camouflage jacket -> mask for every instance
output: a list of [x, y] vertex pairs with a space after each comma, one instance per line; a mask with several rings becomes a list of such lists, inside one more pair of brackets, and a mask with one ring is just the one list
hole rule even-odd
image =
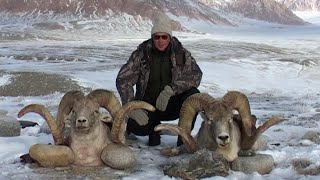
[[[133, 100], [142, 100], [145, 93], [147, 87], [150, 70], [150, 61], [152, 61], [151, 54], [153, 46], [152, 43], [152, 39], [149, 39], [140, 44], [136, 50], [132, 53], [129, 59], [121, 68], [117, 76], [116, 81], [116, 86], [121, 98], [122, 104], [125, 104]], [[170, 45], [172, 54], [171, 53], [172, 67], [172, 80], [170, 84], [169, 84], [175, 93], [175, 94], [179, 94], [184, 92], [188, 90], [193, 87], [198, 87], [200, 84], [202, 76], [202, 72], [195, 60], [191, 55], [189, 51], [184, 48], [177, 38], [172, 37]], [[136, 93], [134, 96], [134, 85], [136, 85]]]

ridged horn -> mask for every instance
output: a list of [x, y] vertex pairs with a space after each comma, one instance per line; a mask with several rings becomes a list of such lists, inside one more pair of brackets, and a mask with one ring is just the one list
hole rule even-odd
[[272, 117], [262, 125], [257, 128], [257, 129], [251, 137], [247, 136], [246, 134], [242, 133], [241, 142], [241, 149], [243, 150], [247, 150], [251, 149], [253, 145], [254, 145], [256, 141], [261, 135], [264, 132], [269, 128], [274, 125], [278, 124], [284, 121], [285, 119], [278, 117]]
[[146, 102], [142, 101], [131, 101], [133, 102], [128, 102], [128, 103], [121, 107], [114, 117], [114, 119], [111, 132], [111, 138], [113, 142], [118, 143], [123, 143], [125, 139], [124, 138], [125, 129], [126, 125], [126, 121], [128, 118], [128, 114], [132, 111], [138, 109], [144, 109], [150, 111], [155, 111], [155, 108], [150, 104]]
[[227, 105], [233, 109], [236, 109], [239, 113], [240, 116], [242, 120], [242, 124], [246, 134], [249, 136], [251, 136], [253, 132], [252, 131], [252, 126], [256, 126], [255, 125], [251, 119], [251, 112], [249, 102], [247, 96], [240, 92], [236, 91], [230, 91], [224, 95], [222, 99], [223, 103], [227, 104]]
[[120, 101], [118, 99], [114, 94], [113, 92], [108, 90], [102, 89], [96, 89], [88, 94], [87, 97], [97, 102], [100, 106], [101, 107], [105, 108], [111, 114], [112, 118], [114, 118], [116, 114], [121, 107]]
[[197, 151], [199, 147], [198, 146], [196, 140], [192, 137], [190, 133], [189, 133], [185, 130], [178, 126], [173, 124], [168, 124], [162, 123], [164, 124], [157, 125], [154, 129], [155, 131], [168, 130], [176, 133], [182, 137], [183, 144], [184, 144], [188, 153], [193, 153]]
[[49, 112], [47, 108], [42, 105], [36, 104], [31, 104], [27, 106], [26, 106], [18, 112], [18, 116], [19, 118], [26, 114], [26, 113], [33, 112], [38, 114], [42, 116], [42, 118], [46, 120], [46, 122], [47, 122], [52, 134], [54, 142], [56, 145], [60, 145], [64, 144], [64, 140], [63, 136], [64, 135], [59, 132], [57, 124], [50, 112]]
[[180, 119], [178, 123], [179, 127], [180, 127], [186, 131], [186, 132], [191, 133], [192, 123], [193, 119], [198, 112], [202, 111], [211, 104], [214, 100], [214, 98], [208, 94], [204, 93], [197, 93], [190, 96], [186, 99], [182, 105], [180, 112]]
[[59, 133], [63, 135], [64, 134], [65, 122], [66, 116], [70, 113], [73, 108], [74, 103], [79, 100], [83, 98], [84, 98], [84, 94], [80, 91], [76, 90], [74, 91], [70, 91], [65, 94], [62, 98], [59, 104], [58, 109], [57, 116], [57, 120], [56, 118]]

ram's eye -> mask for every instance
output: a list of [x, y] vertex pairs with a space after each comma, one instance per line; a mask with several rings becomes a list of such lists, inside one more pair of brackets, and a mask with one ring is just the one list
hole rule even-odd
[[95, 115], [98, 115], [99, 113], [98, 109], [97, 111], [96, 109], [94, 112]]

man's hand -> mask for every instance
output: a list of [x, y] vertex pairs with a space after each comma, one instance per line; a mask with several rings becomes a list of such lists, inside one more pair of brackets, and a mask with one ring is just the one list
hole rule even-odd
[[144, 125], [148, 124], [149, 117], [148, 116], [147, 111], [140, 109], [136, 109], [138, 110], [133, 110], [130, 114], [129, 112], [129, 117], [135, 120], [140, 126], [144, 126]]
[[164, 88], [159, 95], [156, 101], [156, 108], [160, 110], [161, 111], [165, 111], [167, 107], [169, 99], [175, 94], [170, 86], [166, 85], [168, 86], [165, 86]]

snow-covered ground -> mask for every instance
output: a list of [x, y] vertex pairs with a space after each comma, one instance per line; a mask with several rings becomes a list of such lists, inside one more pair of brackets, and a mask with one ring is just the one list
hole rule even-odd
[[[289, 120], [277, 126], [271, 128], [264, 133], [268, 139], [268, 150], [258, 152], [272, 155], [276, 162], [273, 170], [269, 175], [252, 174], [230, 171], [230, 175], [226, 177], [211, 177], [206, 179], [319, 179], [320, 175], [311, 176], [297, 174], [290, 161], [299, 158], [309, 160], [315, 167], [320, 167], [320, 145], [306, 140], [301, 139], [305, 132], [310, 131], [320, 132], [320, 96], [319, 92], [320, 86], [320, 43], [319, 38], [320, 27], [314, 24], [303, 27], [277, 26], [269, 26], [230, 28], [214, 27], [203, 29], [204, 34], [181, 33], [173, 32], [191, 52], [199, 64], [203, 72], [203, 77], [199, 90], [208, 93], [215, 97], [220, 97], [229, 90], [238, 90], [248, 95], [253, 114], [257, 116], [259, 124], [272, 115], [282, 115]], [[111, 37], [112, 33], [94, 32], [92, 37], [89, 33], [72, 34], [81, 38], [74, 40], [70, 32], [56, 31], [50, 31], [45, 34], [39, 34], [39, 37], [62, 37], [58, 40], [47, 38], [29, 38], [25, 36], [13, 39], [0, 40], [0, 86], [9, 84], [13, 72], [36, 72], [55, 73], [69, 76], [81, 85], [92, 89], [103, 88], [113, 90], [116, 94], [115, 78], [120, 67], [127, 59], [136, 46], [150, 36], [149, 32], [121, 36], [117, 34]], [[140, 137], [133, 148], [138, 159], [138, 166], [131, 171], [117, 171], [106, 167], [96, 170], [78, 172], [76, 176], [69, 170], [64, 169], [44, 170], [35, 166], [20, 164], [19, 159], [20, 155], [27, 153], [30, 146], [37, 143], [46, 144], [53, 141], [50, 134], [39, 133], [39, 126], [22, 129], [19, 137], [0, 137], [0, 179], [49, 179], [54, 176], [61, 178], [93, 179], [96, 174], [115, 174], [124, 179], [175, 179], [164, 175], [160, 166], [168, 160], [159, 154], [159, 148], [166, 146], [175, 146], [176, 137], [168, 136], [162, 136], [162, 144], [158, 147], [148, 147], [144, 145], [147, 141], [147, 137]], [[17, 118], [17, 113], [22, 107], [31, 103], [39, 103], [49, 107], [53, 114], [56, 113], [58, 104], [63, 94], [57, 93], [40, 96], [0, 96], [0, 109], [8, 111], [9, 115]], [[44, 121], [40, 116], [32, 113], [22, 117], [36, 122], [41, 125]], [[198, 117], [193, 134], [198, 130], [202, 119]], [[3, 37], [9, 34], [7, 25], [4, 32]], [[319, 22], [317, 18], [307, 17], [314, 22]]]

